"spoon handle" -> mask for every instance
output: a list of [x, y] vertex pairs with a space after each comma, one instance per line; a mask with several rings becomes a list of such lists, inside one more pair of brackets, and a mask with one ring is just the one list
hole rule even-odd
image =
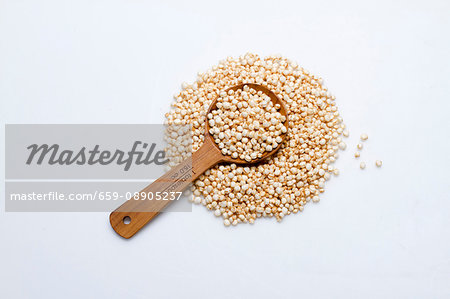
[[150, 200], [149, 197], [154, 198], [156, 194], [163, 194], [163, 192], [181, 192], [192, 182], [208, 169], [220, 162], [223, 157], [221, 153], [209, 138], [205, 138], [205, 142], [200, 149], [193, 153], [192, 156], [185, 160], [139, 192], [138, 199], [133, 198], [127, 201], [110, 214], [110, 223], [114, 230], [121, 236], [128, 239], [135, 234], [151, 220], [161, 212], [161, 211], [174, 200]]

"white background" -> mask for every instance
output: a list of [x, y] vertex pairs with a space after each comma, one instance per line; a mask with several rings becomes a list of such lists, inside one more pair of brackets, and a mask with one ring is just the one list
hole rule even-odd
[[[215, 1], [67, 0], [0, 0], [0, 113], [2, 125], [6, 123], [160, 123], [181, 83], [194, 80], [195, 76], [229, 55], [237, 56], [249, 51], [264, 55], [280, 53], [323, 78], [337, 98], [338, 106], [351, 135], [337, 165], [342, 174], [329, 181], [319, 204], [308, 204], [303, 213], [286, 217], [282, 223], [265, 219], [249, 225], [227, 228], [202, 206], [195, 206], [192, 213], [164, 214], [131, 239], [125, 240], [116, 235], [110, 227], [107, 213], [5, 213], [2, 194], [0, 221], [0, 298], [450, 298], [450, 256], [449, 119], [450, 67], [449, 62], [450, 2], [446, 1]], [[353, 155], [359, 135], [365, 131], [369, 136], [361, 155], [368, 166], [363, 172]], [[380, 170], [373, 165], [376, 158], [384, 161]], [[4, 169], [4, 150], [2, 146], [2, 165]]]

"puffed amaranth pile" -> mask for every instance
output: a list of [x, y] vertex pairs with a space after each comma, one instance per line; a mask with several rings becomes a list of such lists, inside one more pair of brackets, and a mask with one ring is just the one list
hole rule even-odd
[[[281, 148], [268, 162], [255, 166], [244, 167], [234, 164], [217, 166], [207, 171], [193, 184], [193, 202], [204, 205], [217, 216], [221, 216], [226, 226], [242, 223], [252, 223], [260, 217], [274, 217], [280, 222], [284, 216], [301, 212], [309, 201], [318, 202], [320, 193], [324, 192], [324, 185], [331, 175], [340, 173], [333, 165], [338, 157], [338, 150], [346, 147], [341, 137], [345, 126], [336, 106], [335, 99], [324, 85], [322, 78], [315, 76], [291, 61], [278, 55], [262, 58], [257, 55], [249, 53], [238, 58], [229, 57], [204, 73], [199, 73], [196, 82], [191, 85], [183, 83], [183, 90], [176, 95], [171, 111], [166, 114], [168, 124], [181, 125], [191, 124], [192, 128], [192, 149], [194, 153], [203, 143], [207, 110], [214, 99], [219, 96], [221, 91], [238, 84], [253, 83], [264, 85], [284, 100], [289, 113], [289, 122], [288, 135]], [[174, 149], [169, 150], [169, 157], [178, 160], [186, 155]]]

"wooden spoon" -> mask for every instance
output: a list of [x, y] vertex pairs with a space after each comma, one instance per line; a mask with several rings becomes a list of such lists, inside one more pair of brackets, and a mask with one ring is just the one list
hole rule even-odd
[[[206, 123], [206, 129], [204, 142], [202, 146], [188, 158], [159, 178], [140, 192], [146, 194], [160, 192], [178, 192], [182, 191], [192, 182], [196, 179], [208, 169], [219, 163], [234, 163], [244, 165], [248, 165], [258, 163], [263, 161], [276, 152], [281, 146], [282, 142], [274, 149], [269, 152], [264, 152], [261, 158], [255, 159], [249, 162], [239, 158], [235, 159], [227, 155], [223, 155], [209, 132], [210, 129], [208, 120]], [[114, 230], [121, 236], [128, 239], [134, 235], [151, 220], [161, 212], [173, 200], [166, 200], [130, 199], [110, 214], [110, 223]], [[284, 124], [288, 129], [287, 110], [283, 102], [271, 91], [267, 88], [258, 84], [247, 83], [234, 86], [224, 91], [228, 92], [230, 90], [236, 91], [242, 89], [246, 85], [251, 88], [260, 91], [269, 96], [274, 104], [279, 104], [281, 108], [279, 112], [287, 118]], [[208, 113], [216, 109], [217, 97], [209, 107]], [[281, 135], [284, 141], [286, 133]]]

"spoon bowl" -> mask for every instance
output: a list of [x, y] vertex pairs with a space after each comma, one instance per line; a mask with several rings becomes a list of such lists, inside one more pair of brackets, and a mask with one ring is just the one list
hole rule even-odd
[[[277, 147], [273, 149], [269, 152], [264, 152], [260, 158], [254, 159], [249, 162], [243, 159], [239, 158], [233, 158], [228, 155], [224, 155], [221, 153], [217, 143], [215, 143], [214, 138], [209, 132], [211, 128], [208, 121], [206, 121], [205, 143], [207, 141], [212, 142], [223, 157], [221, 162], [229, 163], [233, 163], [241, 165], [247, 165], [260, 163], [274, 154], [280, 149], [287, 135], [287, 132], [281, 134], [280, 137], [284, 140], [279, 143]], [[257, 91], [261, 91], [265, 95], [269, 96], [273, 104], [279, 104], [280, 108], [278, 112], [287, 118], [283, 124], [288, 130], [288, 115], [286, 107], [284, 103], [276, 94], [266, 87], [262, 85], [253, 83], [245, 83], [243, 84], [236, 85], [224, 90], [224, 92], [228, 93], [228, 91], [233, 90], [233, 91], [242, 90], [246, 86], [253, 89]], [[217, 109], [218, 95], [213, 101], [210, 105], [207, 114], [208, 114]]]

